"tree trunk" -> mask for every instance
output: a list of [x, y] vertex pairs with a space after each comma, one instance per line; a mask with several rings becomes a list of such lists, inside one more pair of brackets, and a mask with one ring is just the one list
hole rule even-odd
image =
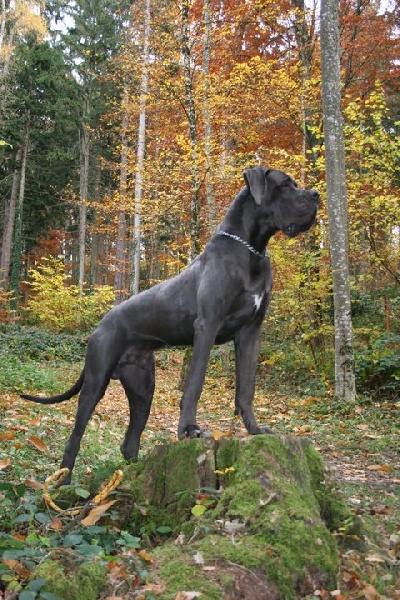
[[3, 51], [2, 53], [5, 58], [3, 64], [2, 77], [4, 78], [8, 75], [11, 57], [12, 55], [12, 50], [14, 39], [15, 32], [15, 28], [16, 27], [12, 26], [9, 31], [8, 36], [8, 48], [6, 49], [4, 48], [5, 44], [3, 38]]
[[331, 264], [332, 269], [335, 329], [335, 397], [345, 401], [354, 401], [356, 393], [355, 389], [354, 358], [350, 296], [348, 256], [347, 193], [346, 194], [343, 127], [341, 109], [340, 76], [340, 60], [338, 0], [321, 0], [321, 51], [322, 73], [322, 91], [326, 158], [326, 174]]
[[87, 211], [89, 172], [90, 148], [90, 138], [89, 129], [86, 121], [90, 110], [88, 94], [84, 92], [83, 109], [83, 116], [81, 129], [80, 150], [80, 193], [79, 216], [79, 239], [78, 243], [79, 249], [79, 261], [78, 284], [81, 296], [83, 293], [83, 287], [85, 279], [85, 266], [86, 244]]
[[193, 260], [200, 252], [200, 206], [199, 189], [198, 156], [198, 142], [197, 125], [192, 78], [191, 55], [189, 41], [189, 0], [183, 0], [182, 5], [182, 30], [181, 35], [184, 77], [185, 95], [185, 101], [187, 116], [189, 123], [189, 132], [191, 152], [191, 175], [192, 185], [190, 203], [190, 260]]
[[[270, 436], [256, 436], [245, 438], [198, 439], [155, 447], [141, 462], [126, 468], [123, 486], [128, 489], [133, 500], [120, 507], [122, 521], [135, 524], [138, 529], [151, 522], [156, 526], [170, 526], [172, 537], [152, 551], [156, 579], [164, 581], [168, 592], [165, 597], [174, 599], [181, 590], [193, 589], [208, 598], [241, 598], [245, 600], [302, 598], [318, 589], [332, 590], [336, 588], [339, 560], [337, 544], [331, 532], [340, 528], [352, 515], [341, 497], [334, 494], [326, 477], [322, 458], [307, 439]], [[192, 575], [198, 587], [187, 587]]]
[[146, 120], [146, 107], [148, 87], [149, 45], [151, 22], [151, 0], [146, 0], [145, 16], [144, 23], [144, 43], [142, 61], [142, 71], [140, 95], [140, 107], [138, 136], [137, 157], [135, 185], [135, 210], [134, 221], [133, 244], [133, 279], [131, 283], [131, 294], [139, 294], [140, 268], [141, 242], [141, 206], [143, 191], [143, 176], [145, 152]]
[[[150, 581], [156, 582], [161, 599], [194, 598], [229, 600], [295, 600], [313, 596], [318, 589], [324, 598], [330, 596], [329, 591], [336, 590], [339, 567], [339, 554], [336, 540], [331, 532], [344, 527], [350, 533], [349, 522], [354, 522], [354, 517], [326, 476], [322, 459], [307, 439], [271, 436], [254, 436], [245, 438], [198, 439], [157, 446], [142, 459], [124, 468], [124, 478], [117, 494], [124, 500], [113, 505], [115, 527], [128, 530], [133, 536], [140, 533], [144, 541], [148, 532], [156, 546], [151, 549], [152, 560], [146, 564]], [[62, 561], [49, 558], [41, 562], [30, 578], [45, 580], [43, 590], [50, 591], [62, 600], [77, 600], [82, 597], [82, 581], [86, 582], [85, 597], [91, 600], [106, 594], [108, 570], [99, 560], [92, 563], [98, 568], [93, 577], [86, 576], [80, 564], [64, 566]]]
[[209, 230], [211, 235], [217, 230], [216, 217], [215, 196], [213, 182], [212, 138], [211, 126], [210, 99], [211, 91], [209, 65], [210, 64], [211, 30], [211, 21], [210, 0], [205, 0], [204, 5], [204, 28], [203, 64], [204, 86], [204, 106], [203, 110], [204, 120], [205, 151], [206, 159], [206, 191], [208, 211]]
[[0, 275], [2, 283], [2, 287], [7, 290], [9, 286], [11, 259], [11, 255], [13, 239], [16, 212], [18, 195], [20, 183], [21, 171], [22, 144], [16, 153], [16, 164], [13, 176], [13, 180], [10, 198], [8, 202], [5, 206], [4, 224], [3, 231], [2, 247], [0, 269]]
[[121, 163], [120, 168], [119, 197], [119, 203], [124, 208], [118, 212], [118, 219], [116, 244], [115, 267], [114, 290], [117, 305], [125, 298], [125, 279], [126, 257], [126, 236], [127, 232], [125, 207], [127, 199], [127, 148], [128, 110], [127, 106], [128, 92], [126, 81], [124, 85], [123, 108], [121, 140]]
[[23, 135], [21, 154], [21, 163], [19, 183], [18, 200], [15, 216], [14, 231], [14, 235], [12, 247], [12, 263], [10, 279], [10, 289], [12, 292], [11, 308], [15, 310], [18, 304], [19, 286], [21, 267], [22, 237], [22, 216], [25, 191], [26, 171], [28, 153], [29, 149], [30, 117], [28, 112]]
[[4, 39], [5, 28], [6, 20], [6, 7], [5, 0], [1, 0], [1, 11], [0, 32], [0, 56], [2, 56], [2, 52]]

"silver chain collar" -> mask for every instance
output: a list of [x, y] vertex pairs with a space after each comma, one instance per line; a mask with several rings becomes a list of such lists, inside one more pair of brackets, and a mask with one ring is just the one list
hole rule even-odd
[[267, 258], [269, 257], [268, 253], [266, 249], [263, 253], [258, 251], [247, 242], [240, 237], [234, 234], [231, 234], [225, 231], [221, 230], [220, 230], [216, 233], [219, 235], [223, 235], [241, 243], [242, 244], [252, 253], [257, 256], [261, 258]]

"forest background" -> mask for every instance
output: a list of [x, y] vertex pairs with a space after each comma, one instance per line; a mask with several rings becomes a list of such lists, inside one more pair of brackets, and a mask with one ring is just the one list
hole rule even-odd
[[[59, 332], [89, 329], [112, 303], [180, 272], [203, 247], [242, 184], [242, 170], [258, 163], [290, 173], [302, 185], [319, 189], [323, 198], [316, 227], [308, 234], [292, 241], [278, 236], [270, 244], [275, 279], [273, 304], [265, 325], [262, 360], [264, 370], [277, 381], [294, 380], [301, 387], [329, 390], [333, 377], [333, 311], [325, 182], [324, 136], [321, 101], [320, 40], [318, 6], [298, 0], [200, 1], [162, 2], [114, 0], [38, 1], [1, 0], [0, 55], [0, 202], [2, 320], [42, 326]], [[340, 1], [340, 30], [344, 127], [346, 156], [351, 288], [358, 390], [376, 397], [397, 398], [400, 388], [399, 268], [400, 260], [400, 204], [398, 199], [400, 154], [398, 13], [395, 4], [363, 0]]]

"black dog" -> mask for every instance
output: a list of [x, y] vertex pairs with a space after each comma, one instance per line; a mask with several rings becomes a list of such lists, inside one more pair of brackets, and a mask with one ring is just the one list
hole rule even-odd
[[120, 379], [129, 401], [130, 421], [121, 450], [126, 459], [136, 458], [139, 451], [140, 437], [148, 418], [154, 390], [154, 350], [166, 346], [193, 345], [192, 359], [180, 407], [178, 438], [200, 436], [200, 429], [196, 422], [197, 405], [203, 386], [209, 355], [213, 345], [234, 340], [236, 357], [236, 388], [235, 413], [240, 414], [249, 434], [272, 433], [269, 429], [258, 426], [252, 408], [261, 325], [269, 302], [272, 281], [270, 261], [265, 249], [272, 235], [282, 230], [289, 238], [309, 229], [315, 221], [319, 197], [318, 191], [299, 189], [293, 180], [281, 171], [256, 167], [244, 171], [246, 186], [235, 198], [218, 232], [210, 239], [203, 252], [178, 276], [128, 299], [107, 313], [89, 339], [84, 368], [77, 382], [65, 393], [47, 399], [23, 394], [23, 398], [44, 404], [50, 404], [68, 400], [81, 390], [74, 429], [66, 445], [61, 467], [73, 468], [83, 433], [97, 404], [104, 394], [111, 378]]

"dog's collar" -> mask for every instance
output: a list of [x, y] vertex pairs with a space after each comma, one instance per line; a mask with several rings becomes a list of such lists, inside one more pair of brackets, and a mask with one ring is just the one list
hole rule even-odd
[[239, 236], [234, 234], [231, 234], [223, 230], [220, 230], [216, 233], [219, 235], [223, 235], [241, 243], [242, 244], [252, 253], [257, 256], [261, 258], [265, 258], [269, 257], [268, 253], [266, 249], [262, 252], [257, 251], [254, 247], [244, 240]]

